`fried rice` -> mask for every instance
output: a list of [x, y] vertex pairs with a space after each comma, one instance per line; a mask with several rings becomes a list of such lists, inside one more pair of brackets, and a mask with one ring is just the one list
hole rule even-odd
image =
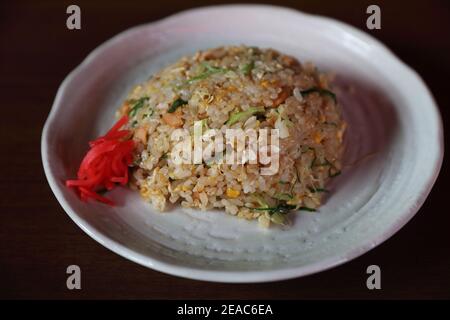
[[[327, 181], [340, 173], [343, 147], [343, 136], [346, 125], [342, 118], [336, 95], [331, 91], [328, 76], [319, 72], [311, 63], [302, 64], [294, 58], [271, 49], [241, 46], [229, 46], [200, 51], [192, 56], [185, 57], [155, 74], [146, 82], [136, 86], [118, 111], [118, 116], [129, 114], [129, 127], [132, 131], [136, 146], [131, 184], [158, 210], [163, 211], [174, 205], [204, 210], [220, 208], [232, 215], [247, 219], [258, 219], [261, 225], [268, 226], [272, 223], [286, 224], [288, 213], [300, 210], [314, 211], [319, 207], [326, 188]], [[201, 121], [205, 129], [215, 129], [222, 132], [230, 128], [253, 129], [279, 129], [279, 169], [274, 175], [260, 175], [261, 163], [228, 164], [216, 157], [212, 161], [204, 160], [200, 163], [175, 163], [171, 156], [176, 143], [170, 137], [176, 129], [185, 129], [192, 134], [195, 121]]]

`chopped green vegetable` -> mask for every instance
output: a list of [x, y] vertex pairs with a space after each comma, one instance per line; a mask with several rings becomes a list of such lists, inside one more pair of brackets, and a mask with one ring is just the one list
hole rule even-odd
[[131, 125], [133, 128], [137, 125], [138, 121], [136, 120], [134, 120]]
[[261, 211], [266, 211], [270, 215], [270, 219], [273, 223], [278, 224], [283, 224], [286, 220], [286, 214], [291, 210], [296, 208], [296, 206], [287, 204], [283, 201], [280, 201], [278, 205], [275, 207], [269, 207], [268, 205], [262, 196], [256, 193], [254, 195], [253, 193], [254, 200], [262, 207], [256, 208], [249, 208], [249, 209]]
[[[269, 207], [264, 201], [262, 206], [258, 208], [248, 208], [250, 209], [260, 211], [267, 211], [270, 216], [271, 221], [278, 224], [282, 224], [285, 220], [285, 216], [292, 210], [296, 209], [298, 207], [295, 205], [290, 205], [285, 202], [287, 201], [281, 200], [276, 206], [272, 207]], [[317, 211], [315, 210], [317, 209], [306, 207], [307, 206], [303, 206], [297, 209], [299, 210], [313, 212]]]
[[280, 180], [279, 183], [282, 184], [289, 184], [289, 182], [284, 181]]
[[250, 107], [250, 108], [244, 111], [232, 114], [225, 124], [228, 125], [232, 125], [242, 120], [246, 120], [247, 119], [251, 116], [257, 113], [261, 113], [265, 112], [265, 108], [263, 107]]
[[327, 95], [331, 97], [334, 101], [336, 104], [337, 102], [336, 94], [329, 90], [316, 87], [312, 87], [312, 88], [301, 91], [301, 94], [304, 96], [313, 93], [317, 93], [321, 95]]
[[207, 71], [215, 73], [226, 72], [230, 70], [227, 68], [218, 67], [212, 66], [209, 64], [205, 62], [202, 63], [202, 64]]
[[329, 192], [330, 191], [324, 188], [315, 188], [311, 187], [307, 189], [311, 190], [309, 191], [313, 193], [325, 192]]
[[208, 77], [212, 74], [214, 73], [211, 73], [207, 71], [207, 72], [202, 73], [194, 77], [193, 77], [186, 81], [187, 84], [190, 84], [196, 81], [201, 80], [202, 80]]
[[154, 114], [154, 110], [152, 108], [149, 113], [145, 113], [143, 116], [143, 120], [144, 119], [148, 117], [150, 117]]
[[283, 225], [286, 219], [286, 218], [285, 214], [277, 212], [270, 216], [270, 219], [273, 223]]
[[271, 215], [275, 214], [276, 213], [286, 214], [290, 211], [296, 208], [296, 206], [287, 204], [283, 201], [280, 201], [280, 202], [277, 206], [273, 207], [267, 207], [253, 208], [249, 208], [251, 209], [261, 211], [266, 211]]
[[172, 104], [168, 110], [168, 113], [172, 113], [176, 111], [179, 107], [188, 103], [188, 102], [180, 98], [177, 98]]
[[149, 99], [149, 97], [143, 97], [137, 100], [134, 100], [132, 101], [134, 104], [129, 113], [130, 116], [135, 116], [138, 110], [142, 108]]
[[251, 72], [254, 68], [255, 64], [253, 60], [252, 61], [244, 65], [241, 69], [242, 73], [247, 76], [250, 75]]
[[206, 117], [205, 119], [202, 119], [201, 121], [202, 129], [208, 129], [208, 125]]
[[[269, 207], [267, 203], [263, 197], [259, 194], [257, 193], [253, 193], [252, 196], [253, 200], [259, 204], [261, 208], [267, 208]], [[251, 209], [253, 209], [252, 207]]]
[[[341, 174], [341, 171], [339, 170], [335, 170], [337, 169], [331, 170], [334, 168], [330, 168], [329, 175], [329, 177], [335, 177]], [[332, 172], [333, 171], [335, 172]]]
[[297, 167], [295, 167], [296, 171], [296, 175], [295, 180], [292, 184], [290, 190], [290, 194], [293, 195], [293, 190], [295, 186], [297, 183], [298, 182], [300, 181], [298, 173], [298, 171]]
[[226, 68], [216, 67], [210, 65], [206, 63], [202, 63], [203, 67], [207, 70], [198, 75], [189, 79], [184, 83], [190, 84], [196, 81], [205, 79], [206, 78], [213, 74], [221, 73], [225, 73], [229, 71], [231, 69]]

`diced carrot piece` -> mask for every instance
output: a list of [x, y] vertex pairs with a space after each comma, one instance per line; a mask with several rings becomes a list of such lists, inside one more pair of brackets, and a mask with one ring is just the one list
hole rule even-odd
[[277, 98], [273, 100], [272, 108], [273, 107], [277, 107], [285, 101], [291, 94], [291, 88], [289, 87], [282, 87], [282, 91], [279, 94]]
[[176, 128], [182, 127], [184, 123], [182, 117], [181, 110], [179, 109], [175, 112], [171, 113], [167, 113], [163, 114], [162, 118], [165, 123], [170, 126]]

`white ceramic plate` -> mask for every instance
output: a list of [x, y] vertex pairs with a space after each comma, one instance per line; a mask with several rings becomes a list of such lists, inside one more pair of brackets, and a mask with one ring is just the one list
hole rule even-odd
[[[357, 257], [390, 237], [412, 218], [427, 197], [440, 169], [443, 153], [442, 123], [435, 102], [420, 77], [391, 53], [386, 47], [368, 35], [338, 21], [273, 6], [237, 5], [204, 8], [186, 11], [157, 22], [136, 27], [119, 34], [96, 49], [66, 78], [60, 87], [42, 134], [42, 156], [45, 172], [53, 192], [64, 209], [80, 228], [104, 246], [133, 261], [156, 270], [188, 278], [222, 282], [260, 282], [298, 277], [330, 268]], [[105, 132], [114, 122], [114, 113], [129, 89], [165, 65], [197, 50], [226, 44], [243, 44], [274, 48], [297, 57], [302, 61], [313, 61], [323, 70], [334, 71], [338, 74], [336, 90], [349, 126], [347, 137], [346, 166], [342, 175], [335, 179], [331, 187], [332, 191], [318, 213], [298, 213], [291, 229], [262, 229], [254, 222], [243, 221], [219, 212], [201, 212], [178, 209], [166, 214], [157, 213], [134, 192], [123, 188], [116, 189], [111, 195], [119, 205], [113, 208], [97, 203], [82, 203], [75, 193], [64, 186], [64, 180], [74, 177], [89, 140]]]

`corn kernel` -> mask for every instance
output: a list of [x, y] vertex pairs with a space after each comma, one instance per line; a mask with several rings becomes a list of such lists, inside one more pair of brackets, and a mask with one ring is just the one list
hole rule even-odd
[[265, 80], [261, 82], [261, 86], [265, 87], [263, 88], [268, 88], [270, 84], [269, 81]]
[[236, 198], [240, 195], [240, 191], [232, 189], [233, 188], [227, 188], [226, 193], [226, 195], [230, 198]]
[[140, 193], [141, 197], [146, 198], [148, 198], [150, 194], [150, 190], [145, 186], [141, 186], [140, 191]]

